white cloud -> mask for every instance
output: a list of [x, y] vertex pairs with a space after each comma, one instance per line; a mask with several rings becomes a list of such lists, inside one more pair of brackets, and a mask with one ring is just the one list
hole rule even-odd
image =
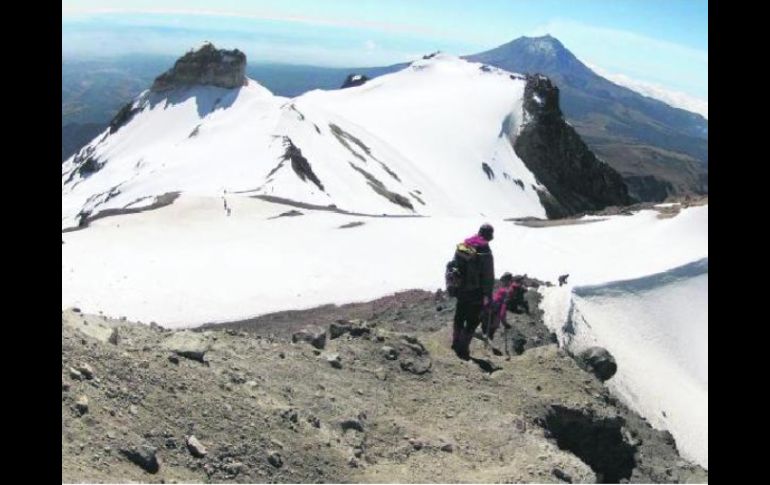
[[645, 36], [634, 32], [590, 25], [570, 20], [555, 19], [534, 29], [530, 35], [542, 35], [550, 33], [561, 39], [560, 35], [568, 38], [568, 34], [584, 36], [614, 43], [614, 45], [625, 45], [673, 53], [686, 58], [701, 62], [708, 63], [708, 52], [668, 41]]
[[617, 84], [633, 90], [643, 95], [657, 99], [675, 107], [700, 114], [708, 120], [708, 101], [682, 92], [673, 90], [657, 84], [645, 81], [634, 79], [626, 75], [618, 73], [611, 73], [593, 64], [586, 63], [594, 72]]
[[451, 32], [415, 24], [374, 21], [359, 19], [331, 18], [288, 14], [280, 11], [262, 10], [250, 10], [238, 11], [218, 9], [208, 9], [192, 7], [188, 8], [164, 8], [160, 7], [152, 8], [131, 8], [71, 7], [62, 5], [62, 17], [73, 18], [98, 15], [167, 15], [211, 17], [229, 17], [246, 19], [285, 22], [334, 27], [368, 29], [392, 33], [430, 35], [442, 38], [453, 38]]

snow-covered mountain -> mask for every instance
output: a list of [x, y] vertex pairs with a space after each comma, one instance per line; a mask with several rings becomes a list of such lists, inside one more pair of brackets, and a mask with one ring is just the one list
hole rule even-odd
[[[208, 45], [181, 58], [173, 69], [159, 77], [155, 84], [122, 110], [103, 133], [62, 165], [62, 229], [74, 227], [102, 214], [135, 210], [158, 204], [178, 193], [215, 196], [225, 193], [276, 198], [357, 213], [399, 215], [473, 215], [515, 217], [555, 214], [627, 202], [627, 195], [619, 176], [593, 157], [584, 164], [585, 153], [574, 149], [581, 175], [593, 182], [591, 189], [577, 188], [577, 197], [559, 184], [545, 184], [534, 175], [545, 163], [521, 159], [514, 149], [521, 130], [537, 116], [536, 110], [553, 111], [543, 100], [552, 97], [531, 87], [534, 79], [443, 54], [428, 55], [399, 71], [344, 90], [312, 91], [293, 99], [273, 95], [259, 83], [242, 75], [245, 59]], [[569, 156], [560, 153], [557, 163], [568, 163]], [[561, 122], [557, 93], [553, 103]], [[551, 172], [539, 178], [557, 179]]]

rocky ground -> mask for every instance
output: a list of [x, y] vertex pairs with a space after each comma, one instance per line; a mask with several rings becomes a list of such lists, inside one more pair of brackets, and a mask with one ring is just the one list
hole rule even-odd
[[708, 472], [678, 457], [671, 434], [654, 429], [611, 397], [602, 382], [556, 345], [542, 321], [537, 292], [528, 292], [532, 314], [510, 314], [514, 355], [507, 361], [499, 341], [487, 350], [479, 339], [472, 344], [470, 361], [459, 360], [449, 348], [454, 302], [441, 295], [413, 290], [366, 303], [283, 313], [186, 332], [83, 314], [75, 309], [62, 312], [62, 482], [339, 482], [708, 482]]
[[666, 199], [666, 203], [652, 202], [645, 202], [624, 206], [610, 206], [597, 211], [582, 212], [572, 216], [552, 219], [541, 219], [530, 217], [505, 219], [520, 225], [530, 227], [551, 227], [567, 225], [587, 224], [601, 221], [603, 219], [580, 219], [586, 215], [599, 216], [631, 215], [641, 210], [653, 210], [659, 213], [657, 217], [663, 219], [674, 217], [684, 208], [706, 205], [708, 204], [708, 195], [686, 195], [684, 196], [672, 196]]

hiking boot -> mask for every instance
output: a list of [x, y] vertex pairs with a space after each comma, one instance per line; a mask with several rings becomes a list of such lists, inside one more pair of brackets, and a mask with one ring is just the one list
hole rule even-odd
[[459, 348], [459, 343], [455, 341], [453, 341], [451, 345], [451, 349], [459, 356], [460, 346]]
[[469, 351], [466, 347], [462, 349], [458, 349], [456, 352], [457, 356], [462, 360], [466, 361], [470, 360], [470, 356]]

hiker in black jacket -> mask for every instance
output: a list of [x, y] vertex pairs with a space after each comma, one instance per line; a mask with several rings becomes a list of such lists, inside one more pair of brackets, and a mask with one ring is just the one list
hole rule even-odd
[[494, 284], [494, 265], [492, 252], [488, 244], [493, 238], [494, 228], [488, 224], [483, 224], [477, 234], [468, 238], [463, 243], [458, 244], [455, 254], [455, 261], [462, 270], [463, 277], [461, 285], [457, 292], [457, 303], [453, 326], [453, 337], [452, 348], [460, 358], [466, 360], [470, 358], [469, 346], [475, 330], [481, 321], [484, 312], [490, 302]]

